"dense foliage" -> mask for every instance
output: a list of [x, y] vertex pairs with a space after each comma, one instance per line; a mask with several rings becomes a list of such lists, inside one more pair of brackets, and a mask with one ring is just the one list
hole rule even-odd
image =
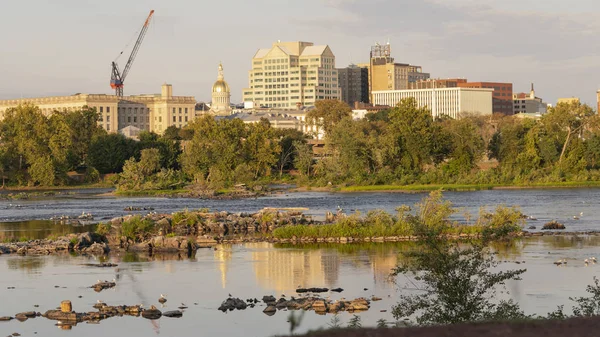
[[0, 168], [3, 178], [3, 182], [16, 183], [22, 185], [38, 185], [49, 186], [57, 184], [63, 184], [67, 182], [67, 172], [75, 170], [91, 159], [88, 157], [94, 138], [103, 136], [106, 132], [97, 125], [98, 116], [95, 110], [87, 109], [64, 112], [55, 112], [49, 117], [43, 114], [38, 107], [30, 105], [24, 105], [16, 108], [7, 110], [0, 125]]
[[[97, 124], [98, 115], [92, 110], [53, 113], [50, 117], [44, 116], [37, 107], [27, 105], [8, 110], [0, 126], [0, 171], [10, 184], [51, 185], [66, 183], [66, 173], [71, 170], [87, 168], [91, 182], [102, 174], [123, 172], [120, 182], [121, 189], [177, 188], [190, 182], [213, 189], [227, 188], [235, 184], [253, 185], [286, 178], [285, 173], [291, 173], [300, 185], [324, 186], [329, 185], [421, 185], [436, 184], [499, 185], [596, 181], [600, 176], [600, 119], [589, 106], [578, 103], [561, 103], [537, 120], [512, 116], [463, 116], [459, 119], [443, 118], [434, 119], [427, 108], [418, 107], [414, 99], [406, 99], [391, 109], [369, 114], [364, 120], [353, 120], [350, 108], [340, 101], [318, 101], [316, 108], [307, 113], [306, 124], [313, 127], [310, 136], [296, 130], [275, 129], [266, 119], [249, 125], [238, 119], [217, 119], [211, 116], [200, 117], [181, 130], [171, 126], [161, 135], [143, 131], [136, 142], [118, 134], [106, 134]], [[133, 162], [139, 162], [144, 149], [158, 149], [159, 167], [149, 176], [138, 176]], [[309, 137], [324, 133], [324, 138], [318, 141], [319, 150], [313, 150], [314, 142], [308, 142]], [[166, 184], [156, 184], [163, 179], [169, 180]]]

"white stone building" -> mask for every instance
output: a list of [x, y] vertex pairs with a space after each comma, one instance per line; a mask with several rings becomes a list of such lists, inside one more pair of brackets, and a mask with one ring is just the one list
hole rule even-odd
[[338, 85], [338, 75], [335, 65], [335, 57], [328, 45], [316, 46], [309, 42], [301, 42], [277, 42], [269, 49], [259, 49], [252, 59], [252, 69], [249, 73], [249, 88], [243, 89], [243, 100], [246, 107], [261, 108], [261, 107], [291, 110], [304, 106], [314, 106], [316, 100], [333, 99], [341, 99], [341, 91]]
[[402, 100], [411, 97], [415, 99], [419, 107], [428, 107], [431, 111], [434, 118], [444, 115], [454, 118], [459, 118], [462, 113], [466, 113], [482, 115], [491, 115], [493, 110], [492, 96], [494, 89], [480, 88], [438, 88], [434, 89], [395, 90], [389, 91], [376, 91], [372, 93], [374, 105], [382, 105], [395, 106]]
[[29, 98], [9, 100], [0, 100], [0, 119], [4, 118], [4, 114], [7, 109], [23, 104], [32, 104], [38, 106], [46, 117], [56, 111], [74, 111], [86, 107], [95, 108], [100, 116], [98, 123], [108, 132], [115, 132], [129, 126], [133, 126], [141, 130], [152, 131], [161, 135], [166, 128], [172, 125], [179, 127], [185, 126], [195, 118], [195, 109], [196, 101], [194, 97], [188, 96], [173, 96], [173, 90], [171, 84], [163, 84], [160, 94], [136, 95], [118, 97], [114, 95], [96, 94], [77, 94], [70, 96], [62, 96], [35, 98]]

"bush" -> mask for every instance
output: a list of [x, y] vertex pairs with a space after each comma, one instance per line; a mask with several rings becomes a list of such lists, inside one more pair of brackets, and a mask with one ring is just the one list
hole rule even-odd
[[193, 226], [197, 224], [200, 220], [197, 214], [190, 212], [187, 210], [173, 214], [172, 221], [173, 225], [178, 225], [182, 223], [182, 222], [186, 222], [184, 223], [189, 226]]
[[104, 236], [108, 235], [111, 229], [111, 224], [109, 223], [102, 223], [97, 225], [95, 232], [100, 235]]
[[[409, 221], [418, 238], [418, 247], [404, 254], [406, 258], [394, 271], [394, 275], [412, 276], [415, 281], [421, 284], [422, 294], [402, 295], [400, 301], [393, 309], [395, 319], [416, 317], [416, 322], [421, 325], [439, 324], [452, 324], [490, 320], [510, 320], [528, 318], [512, 300], [497, 299], [496, 288], [505, 284], [509, 280], [518, 280], [525, 270], [494, 271], [498, 264], [489, 248], [493, 236], [485, 236], [480, 240], [471, 240], [462, 245], [445, 235], [453, 230], [453, 225], [449, 219], [453, 211], [450, 204], [442, 201], [440, 192], [434, 192], [419, 205], [417, 216], [410, 217]], [[491, 219], [504, 219], [503, 215], [489, 217]]]
[[137, 215], [122, 223], [121, 230], [121, 235], [126, 237], [126, 238], [135, 242], [141, 242], [145, 240], [154, 229], [154, 222], [148, 219], [143, 219], [138, 215]]
[[86, 169], [84, 178], [84, 182], [87, 183], [96, 183], [100, 181], [100, 172], [93, 167], [89, 166]]

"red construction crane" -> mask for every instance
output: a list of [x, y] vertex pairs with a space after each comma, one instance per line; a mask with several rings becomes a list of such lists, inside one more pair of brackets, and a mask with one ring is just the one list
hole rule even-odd
[[[124, 82], [129, 71], [137, 54], [145, 35], [148, 28], [151, 20], [155, 10], [151, 10], [141, 30], [127, 63], [124, 68], [122, 74], [120, 71], [116, 59], [112, 63], [112, 72], [110, 86], [114, 89], [117, 96], [122, 98], [123, 93]], [[119, 56], [123, 53], [122, 51]]]

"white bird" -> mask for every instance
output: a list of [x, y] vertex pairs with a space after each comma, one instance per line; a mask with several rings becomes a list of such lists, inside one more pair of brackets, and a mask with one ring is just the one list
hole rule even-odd
[[597, 263], [597, 259], [594, 257], [591, 257], [588, 259], [594, 263]]
[[585, 258], [584, 263], [586, 266], [589, 264], [589, 260], [587, 259], [586, 260]]
[[166, 298], [166, 296], [162, 294], [160, 294], [161, 299], [162, 298]]
[[99, 304], [100, 304], [104, 303], [100, 300], [97, 300], [98, 305]]

